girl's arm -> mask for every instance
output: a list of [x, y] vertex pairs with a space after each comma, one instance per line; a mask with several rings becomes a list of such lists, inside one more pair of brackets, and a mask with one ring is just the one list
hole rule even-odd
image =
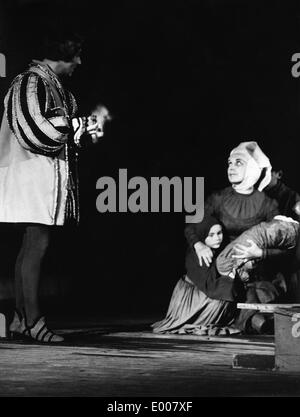
[[[195, 251], [198, 257], [200, 267], [205, 264], [208, 268], [211, 263], [213, 258], [213, 252], [205, 243], [200, 241], [199, 235], [199, 231], [201, 228], [201, 222], [196, 223], [190, 223], [186, 225], [184, 232], [187, 242], [190, 248]], [[210, 215], [215, 216], [215, 209], [216, 203], [214, 194], [213, 194], [207, 198], [204, 209], [205, 215]]]

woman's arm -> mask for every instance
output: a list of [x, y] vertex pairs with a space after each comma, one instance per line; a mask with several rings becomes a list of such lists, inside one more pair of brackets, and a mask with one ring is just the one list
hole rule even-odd
[[263, 249], [262, 251], [262, 255], [261, 259], [266, 259], [273, 258], [283, 256], [289, 256], [289, 255], [291, 251], [286, 249], [273, 248], [269, 248], [267, 249]]

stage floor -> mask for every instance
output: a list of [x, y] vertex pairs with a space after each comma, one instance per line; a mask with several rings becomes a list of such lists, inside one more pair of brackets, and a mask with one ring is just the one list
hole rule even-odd
[[[55, 321], [50, 322], [51, 327], [66, 336], [66, 343], [59, 346], [51, 346], [0, 339], [0, 396], [19, 396], [134, 397], [150, 397], [263, 396], [300, 396], [300, 374], [291, 373], [287, 374], [272, 370], [270, 366], [274, 359], [274, 340], [272, 336], [257, 336], [250, 339], [242, 336], [228, 337], [165, 335], [156, 335], [151, 332], [150, 325], [155, 320], [148, 317], [138, 319], [130, 317], [98, 319], [89, 317], [82, 319], [66, 319], [58, 325]], [[238, 354], [262, 355], [264, 369], [236, 369], [232, 367], [233, 357]]]

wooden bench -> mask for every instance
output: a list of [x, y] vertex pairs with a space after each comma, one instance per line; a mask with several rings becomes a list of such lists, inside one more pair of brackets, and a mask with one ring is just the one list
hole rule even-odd
[[263, 313], [275, 313], [276, 310], [281, 309], [300, 308], [300, 304], [269, 304], [249, 303], [238, 303], [237, 306], [238, 309], [248, 309], [255, 310], [259, 311]]

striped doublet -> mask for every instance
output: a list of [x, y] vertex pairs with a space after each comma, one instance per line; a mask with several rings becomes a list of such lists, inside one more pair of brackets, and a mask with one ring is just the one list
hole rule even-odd
[[76, 103], [72, 94], [64, 89], [59, 80], [52, 70], [48, 66], [36, 64], [31, 64], [29, 69], [15, 78], [10, 87], [6, 97], [6, 114], [9, 125], [21, 146], [25, 149], [35, 153], [50, 156], [56, 156], [63, 149], [64, 145], [68, 140], [69, 134], [72, 130], [72, 126], [71, 119], [74, 115], [77, 109]]

